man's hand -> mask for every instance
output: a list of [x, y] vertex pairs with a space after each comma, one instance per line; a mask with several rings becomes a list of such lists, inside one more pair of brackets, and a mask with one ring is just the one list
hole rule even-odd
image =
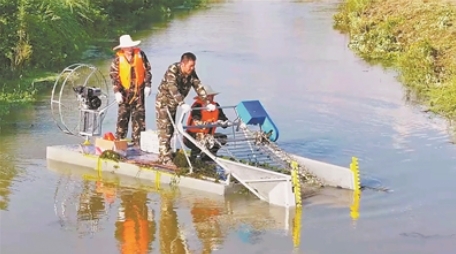
[[123, 99], [123, 97], [121, 93], [120, 92], [116, 92], [115, 94], [115, 98], [118, 104], [122, 103]]
[[226, 128], [228, 127], [230, 122], [227, 120], [226, 121], [218, 120], [217, 123], [218, 124], [221, 126], [219, 127]]
[[151, 93], [151, 88], [149, 87], [145, 87], [144, 89], [144, 93], [146, 97], [149, 97]]
[[191, 108], [190, 105], [186, 104], [182, 104], [181, 107], [183, 113], [186, 113], [190, 112]]
[[213, 104], [209, 104], [206, 106], [206, 110], [209, 111], [215, 111], [216, 110], [216, 106]]

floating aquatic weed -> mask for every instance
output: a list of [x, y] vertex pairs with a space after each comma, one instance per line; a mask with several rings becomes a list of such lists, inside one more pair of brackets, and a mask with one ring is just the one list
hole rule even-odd
[[121, 160], [125, 159], [125, 157], [116, 152], [112, 150], [105, 150], [100, 154], [99, 159], [106, 159], [111, 160], [117, 162], [121, 161]]

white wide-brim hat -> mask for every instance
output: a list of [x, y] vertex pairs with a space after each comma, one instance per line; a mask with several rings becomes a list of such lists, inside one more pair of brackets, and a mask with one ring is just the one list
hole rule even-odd
[[130, 35], [121, 35], [119, 39], [119, 45], [113, 48], [113, 50], [119, 49], [120, 48], [124, 48], [133, 47], [138, 45], [142, 42], [139, 40], [133, 41]]
[[[212, 87], [208, 85], [205, 85], [203, 86], [206, 92], [206, 93], [207, 96], [212, 95], [216, 95], [220, 93], [218, 92], [216, 92], [216, 91], [212, 89]], [[198, 97], [199, 96], [195, 96], [194, 99], [197, 99]]]

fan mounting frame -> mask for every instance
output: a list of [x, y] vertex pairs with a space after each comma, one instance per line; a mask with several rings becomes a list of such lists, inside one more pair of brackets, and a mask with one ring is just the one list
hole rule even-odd
[[[80, 63], [76, 63], [65, 68], [58, 76], [53, 87], [51, 97], [51, 108], [53, 121], [62, 132], [69, 135], [83, 137], [87, 140], [91, 137], [102, 136], [102, 125], [108, 109], [116, 103], [114, 99], [111, 103], [110, 96], [110, 90], [105, 77], [96, 66], [90, 64]], [[71, 117], [79, 116], [75, 127], [71, 129], [69, 123], [63, 113], [63, 108], [70, 106]], [[76, 99], [76, 105], [66, 105], [63, 101], [72, 99]], [[68, 93], [74, 93], [69, 96]]]

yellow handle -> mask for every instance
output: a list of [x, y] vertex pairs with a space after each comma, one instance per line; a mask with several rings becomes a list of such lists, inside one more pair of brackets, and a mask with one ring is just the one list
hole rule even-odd
[[350, 169], [353, 173], [354, 177], [354, 190], [360, 190], [360, 183], [359, 168], [358, 159], [356, 157], [352, 157], [352, 161], [350, 165]]
[[298, 164], [296, 161], [292, 161], [290, 164], [291, 168], [291, 175], [292, 185], [294, 190], [296, 206], [299, 207], [303, 206], [302, 205], [301, 193], [299, 177], [298, 176]]

